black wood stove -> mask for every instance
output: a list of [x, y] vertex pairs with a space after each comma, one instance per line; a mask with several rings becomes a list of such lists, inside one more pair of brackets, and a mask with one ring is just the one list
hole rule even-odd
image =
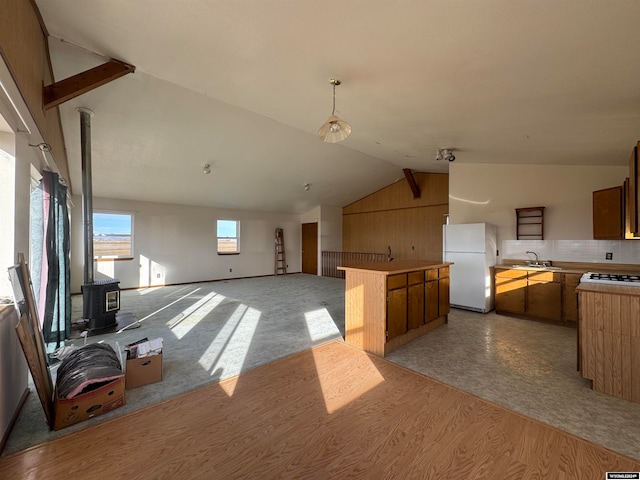
[[120, 308], [120, 295], [119, 280], [115, 279], [106, 279], [83, 284], [81, 288], [83, 296], [83, 319], [87, 320], [89, 330], [93, 331], [116, 327], [117, 324], [116, 315]]

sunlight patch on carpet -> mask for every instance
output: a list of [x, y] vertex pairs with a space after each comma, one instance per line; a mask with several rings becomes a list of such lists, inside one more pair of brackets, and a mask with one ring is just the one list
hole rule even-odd
[[340, 332], [333, 319], [326, 308], [304, 313], [307, 328], [311, 341], [315, 344], [321, 343], [324, 341], [341, 336]]
[[177, 339], [181, 339], [203, 320], [206, 316], [220, 304], [226, 297], [213, 292], [211, 292], [176, 316], [167, 322], [167, 324]]
[[[210, 376], [217, 376], [221, 378], [228, 378], [240, 374], [261, 316], [261, 312], [244, 304], [240, 304], [225, 323], [221, 330], [198, 361], [201, 367], [210, 372]], [[224, 382], [223, 388], [228, 395], [232, 396], [235, 389], [236, 381]]]

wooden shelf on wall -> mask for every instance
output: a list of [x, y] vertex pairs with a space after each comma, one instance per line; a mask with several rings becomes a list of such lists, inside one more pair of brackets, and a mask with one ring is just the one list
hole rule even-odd
[[516, 236], [518, 240], [544, 240], [544, 211], [545, 207], [529, 207], [527, 208], [516, 208], [517, 227]]

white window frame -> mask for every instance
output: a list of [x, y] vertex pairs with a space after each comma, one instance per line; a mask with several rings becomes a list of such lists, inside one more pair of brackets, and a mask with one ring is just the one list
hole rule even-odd
[[[241, 226], [239, 220], [229, 219], [217, 219], [216, 224], [216, 239], [217, 255], [236, 255], [240, 254], [240, 238], [241, 232], [240, 228]], [[236, 225], [235, 230], [236, 236], [220, 236], [220, 222], [234, 222]], [[221, 250], [221, 241], [227, 240], [231, 240], [231, 239], [235, 240], [236, 244], [235, 250], [231, 250], [225, 249]]]
[[[93, 238], [93, 249], [94, 259], [98, 261], [103, 260], [129, 260], [134, 258], [134, 225], [135, 217], [133, 212], [114, 211], [102, 210], [94, 210], [92, 217], [93, 231], [94, 229]], [[97, 215], [111, 215], [128, 216], [130, 219], [130, 252], [127, 254], [97, 255], [95, 245], [96, 230], [96, 223], [95, 216]]]

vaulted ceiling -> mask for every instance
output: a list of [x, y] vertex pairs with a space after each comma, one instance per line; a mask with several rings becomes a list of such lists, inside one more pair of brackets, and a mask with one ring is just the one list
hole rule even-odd
[[[48, 30], [54, 75], [58, 81], [114, 58], [135, 66], [137, 71], [60, 105], [74, 194], [81, 189], [79, 106], [95, 111], [91, 122], [94, 196], [300, 214], [317, 205], [343, 206], [404, 176], [401, 169], [447, 173], [448, 162], [434, 160], [438, 147], [454, 147], [458, 163], [533, 163], [589, 165], [625, 165], [632, 146], [640, 137], [640, 2], [633, 0], [586, 1], [422, 0], [313, 1], [309, 0], [36, 0]], [[350, 123], [354, 132], [340, 144], [325, 144], [315, 134], [332, 109], [330, 76], [343, 81], [336, 91], [336, 113]], [[201, 173], [204, 163], [211, 164], [211, 175]]]

